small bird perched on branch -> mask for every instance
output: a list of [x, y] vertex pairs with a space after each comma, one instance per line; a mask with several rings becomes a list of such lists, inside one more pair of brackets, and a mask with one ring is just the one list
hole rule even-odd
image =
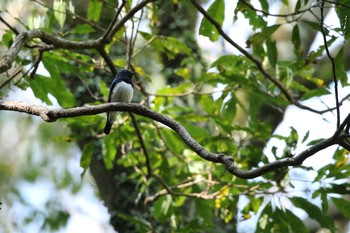
[[[108, 99], [108, 103], [113, 102], [124, 102], [128, 103], [132, 100], [134, 90], [133, 89], [133, 84], [131, 79], [132, 77], [135, 73], [131, 71], [124, 69], [123, 69], [119, 72], [118, 72], [110, 87], [110, 91]], [[109, 134], [113, 123], [115, 120], [119, 112], [108, 112], [107, 115], [107, 121], [105, 126], [104, 131], [105, 134]]]

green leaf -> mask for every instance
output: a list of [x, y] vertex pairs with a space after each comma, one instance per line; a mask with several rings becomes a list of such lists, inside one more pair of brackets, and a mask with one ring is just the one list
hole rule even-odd
[[267, 0], [260, 0], [260, 4], [262, 8], [263, 11], [268, 12], [269, 10], [269, 4]]
[[328, 204], [327, 193], [324, 189], [322, 189], [321, 194], [321, 205], [323, 213], [327, 213], [328, 208]]
[[347, 74], [344, 67], [345, 63], [344, 46], [338, 53], [335, 58], [335, 59], [336, 75], [337, 79], [340, 80], [341, 84], [344, 86], [348, 85], [348, 79]]
[[302, 144], [303, 143], [308, 139], [310, 133], [309, 129], [304, 136], [302, 140]]
[[222, 108], [221, 113], [221, 117], [222, 115], [223, 120], [228, 121], [231, 123], [234, 118], [236, 115], [237, 110], [236, 106], [237, 102], [237, 99], [232, 95], [234, 95], [232, 92], [230, 99], [224, 102]]
[[306, 24], [310, 27], [316, 31], [319, 31], [320, 29], [320, 24], [317, 22], [313, 21], [303, 20], [302, 22]]
[[112, 169], [114, 165], [115, 157], [117, 153], [117, 149], [118, 149], [116, 145], [118, 145], [118, 144], [115, 139], [116, 138], [112, 136], [114, 132], [107, 137], [104, 137], [103, 140], [102, 148], [103, 154], [103, 160], [106, 168], [108, 169]]
[[207, 130], [198, 126], [193, 123], [187, 122], [189, 123], [184, 122], [182, 124], [194, 139], [198, 141], [202, 140], [204, 138], [210, 138], [210, 136], [211, 136]]
[[5, 46], [9, 48], [10, 47], [12, 42], [13, 42], [14, 36], [13, 38], [14, 34], [14, 33], [10, 31], [6, 31], [6, 33], [2, 35], [1, 43], [5, 45]]
[[320, 138], [322, 139], [316, 139], [311, 141], [306, 145], [308, 146], [312, 146], [318, 143], [319, 143], [325, 139]]
[[335, 228], [333, 219], [330, 218], [322, 213], [322, 211], [315, 205], [310, 202], [306, 199], [299, 197], [294, 197], [290, 199], [295, 206], [299, 208], [304, 210], [309, 216], [311, 218], [315, 220], [323, 227], [329, 229], [333, 232], [335, 231]]
[[350, 202], [342, 198], [332, 198], [332, 200], [335, 205], [338, 209], [346, 218], [350, 220]]
[[81, 24], [77, 26], [70, 31], [71, 34], [87, 34], [95, 31], [93, 27], [89, 24]]
[[219, 108], [217, 104], [214, 101], [212, 97], [213, 96], [202, 95], [204, 96], [200, 96], [200, 101], [199, 101], [204, 111], [206, 111], [208, 115], [212, 116], [220, 114], [219, 113]]
[[309, 231], [300, 218], [293, 214], [290, 210], [286, 209], [281, 213], [280, 217], [283, 217], [286, 222], [290, 227], [291, 231], [289, 232], [304, 233], [308, 233]]
[[318, 89], [314, 89], [307, 92], [302, 96], [302, 100], [305, 100], [309, 99], [313, 97], [319, 97], [321, 96], [330, 94], [330, 91], [328, 89], [324, 88], [316, 88]]
[[333, 193], [340, 194], [344, 195], [349, 194], [350, 190], [350, 184], [346, 183], [344, 184], [339, 184], [341, 185], [335, 184], [334, 184], [329, 188], [326, 189], [328, 193]]
[[[224, 0], [215, 0], [211, 5], [208, 10], [207, 13], [214, 19], [218, 22], [221, 27], [222, 25], [224, 20], [224, 16], [225, 6]], [[213, 42], [218, 40], [219, 36], [219, 32], [216, 30], [215, 26], [204, 17], [201, 22], [199, 30], [199, 34], [209, 38]]]
[[89, 143], [85, 145], [83, 150], [82, 153], [80, 162], [80, 166], [83, 168], [83, 172], [82, 172], [81, 176], [83, 176], [88, 168], [89, 168], [93, 152], [94, 147], [94, 143]]
[[299, 11], [300, 9], [301, 8], [305, 6], [305, 4], [309, 1], [303, 0], [298, 0], [296, 6], [295, 7], [295, 11]]
[[276, 41], [266, 40], [267, 54], [268, 58], [270, 63], [273, 68], [276, 66], [278, 53], [276, 45]]
[[294, 46], [294, 53], [298, 59], [299, 58], [302, 57], [302, 51], [301, 46], [300, 33], [298, 24], [297, 24], [293, 27], [292, 34], [292, 42]]
[[66, 5], [67, 5], [65, 1], [61, 0], [54, 0], [53, 5], [54, 15], [61, 28], [65, 27], [64, 26], [65, 21], [66, 17]]
[[75, 98], [72, 92], [68, 90], [66, 85], [61, 75], [61, 72], [72, 72], [75, 67], [69, 64], [61, 57], [59, 53], [45, 53], [42, 59], [44, 66], [50, 74], [50, 77], [45, 77], [40, 75], [36, 75], [34, 79], [29, 80], [29, 84], [33, 90], [34, 94], [45, 102], [50, 105], [52, 104], [48, 97], [48, 93], [55, 97], [59, 104], [63, 107], [71, 107], [75, 105]]
[[171, 150], [179, 153], [183, 153], [182, 152], [184, 148], [184, 145], [177, 135], [171, 130], [165, 128], [161, 128], [160, 131], [163, 138], [165, 142], [167, 147]]
[[91, 0], [89, 1], [88, 10], [88, 14], [87, 12], [88, 19], [93, 21], [96, 22], [99, 20], [101, 14], [102, 8], [102, 2], [97, 0]]
[[179, 68], [175, 70], [175, 73], [179, 76], [189, 80], [191, 76], [190, 71], [188, 68]]
[[174, 37], [168, 36], [154, 36], [146, 32], [139, 31], [140, 35], [146, 40], [150, 42], [148, 43], [155, 49], [166, 54], [167, 55], [169, 59], [174, 59], [175, 55], [182, 54], [186, 54], [190, 56], [192, 54], [192, 50], [184, 43], [180, 40]]
[[[211, 68], [216, 67], [219, 71], [223, 73], [227, 73], [229, 75], [239, 76], [243, 78], [245, 74], [246, 73], [242, 72], [242, 68], [245, 64], [245, 60], [242, 56], [230, 55], [225, 55], [220, 57], [210, 65]], [[214, 84], [216, 85], [217, 82], [221, 82], [224, 80], [217, 80], [221, 77], [216, 77], [220, 75], [214, 74], [212, 76], [212, 80], [218, 81]]]
[[256, 232], [266, 233], [270, 233], [272, 228], [272, 221], [273, 219], [271, 218], [272, 212], [271, 204], [267, 204], [261, 213], [260, 217], [257, 222]]
[[336, 12], [338, 16], [340, 23], [341, 29], [345, 38], [345, 39], [347, 42], [350, 38], [350, 10], [348, 6], [350, 5], [350, 0], [343, 0], [342, 3], [343, 4], [335, 4], [336, 6]]
[[157, 94], [171, 95], [172, 94], [181, 94], [188, 91], [192, 89], [192, 84], [190, 83], [183, 83], [175, 87], [166, 87], [162, 88], [157, 91]]
[[279, 25], [274, 25], [263, 28], [261, 32], [256, 33], [248, 39], [247, 44], [249, 47], [252, 44], [260, 44], [264, 41], [269, 39], [274, 32], [281, 26]]
[[252, 26], [253, 30], [255, 30], [259, 28], [262, 29], [267, 27], [267, 23], [263, 16], [260, 15], [260, 12], [259, 14], [254, 10], [249, 7], [247, 3], [243, 3], [243, 1], [238, 1], [237, 5], [235, 9], [235, 19], [237, 19], [237, 16], [238, 12], [242, 13], [249, 21], [250, 26]]

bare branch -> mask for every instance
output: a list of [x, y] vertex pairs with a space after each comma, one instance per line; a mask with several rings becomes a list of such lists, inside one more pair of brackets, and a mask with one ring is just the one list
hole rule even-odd
[[223, 164], [230, 173], [240, 178], [246, 179], [250, 179], [258, 177], [268, 172], [282, 167], [293, 166], [297, 166], [302, 164], [304, 160], [324, 149], [337, 144], [342, 146], [347, 137], [343, 132], [350, 120], [350, 113], [331, 137], [323, 140], [314, 145], [292, 158], [285, 158], [266, 164], [261, 167], [246, 171], [239, 168], [232, 157], [221, 153], [214, 153], [208, 151], [194, 139], [182, 125], [168, 117], [149, 109], [141, 104], [117, 103], [111, 103], [92, 106], [88, 106], [65, 109], [50, 109], [42, 106], [25, 104], [26, 103], [7, 101], [0, 101], [0, 110], [16, 111], [33, 115], [40, 116], [44, 121], [51, 122], [61, 118], [67, 118], [99, 114], [104, 112], [113, 111], [125, 111], [130, 112], [152, 119], [165, 125], [175, 131], [186, 145], [202, 158], [208, 161]]
[[131, 116], [132, 122], [134, 127], [142, 149], [145, 156], [146, 161], [146, 165], [148, 174], [148, 176], [152, 176], [154, 175], [152, 169], [150, 159], [150, 155], [149, 157], [148, 151], [143, 139], [141, 131], [139, 128], [137, 121], [135, 117], [131, 112], [130, 114], [130, 118]]

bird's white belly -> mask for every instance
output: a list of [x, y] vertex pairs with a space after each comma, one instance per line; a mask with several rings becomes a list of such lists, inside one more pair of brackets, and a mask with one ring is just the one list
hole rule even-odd
[[111, 98], [111, 102], [128, 102], [128, 103], [132, 100], [133, 94], [133, 89], [131, 85], [124, 82], [120, 82], [122, 83], [118, 83], [114, 88], [112, 92]]

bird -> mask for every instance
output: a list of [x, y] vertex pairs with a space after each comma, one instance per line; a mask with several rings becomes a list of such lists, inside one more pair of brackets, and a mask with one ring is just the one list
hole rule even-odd
[[[118, 72], [113, 81], [110, 87], [110, 90], [108, 99], [108, 103], [115, 102], [124, 102], [128, 103], [132, 101], [134, 91], [133, 86], [132, 80], [131, 80], [133, 75], [135, 74], [134, 72], [126, 69], [123, 69]], [[107, 135], [109, 134], [114, 121], [119, 112], [113, 112], [115, 111], [111, 112], [107, 112], [107, 119], [106, 124], [104, 129], [104, 133]]]

